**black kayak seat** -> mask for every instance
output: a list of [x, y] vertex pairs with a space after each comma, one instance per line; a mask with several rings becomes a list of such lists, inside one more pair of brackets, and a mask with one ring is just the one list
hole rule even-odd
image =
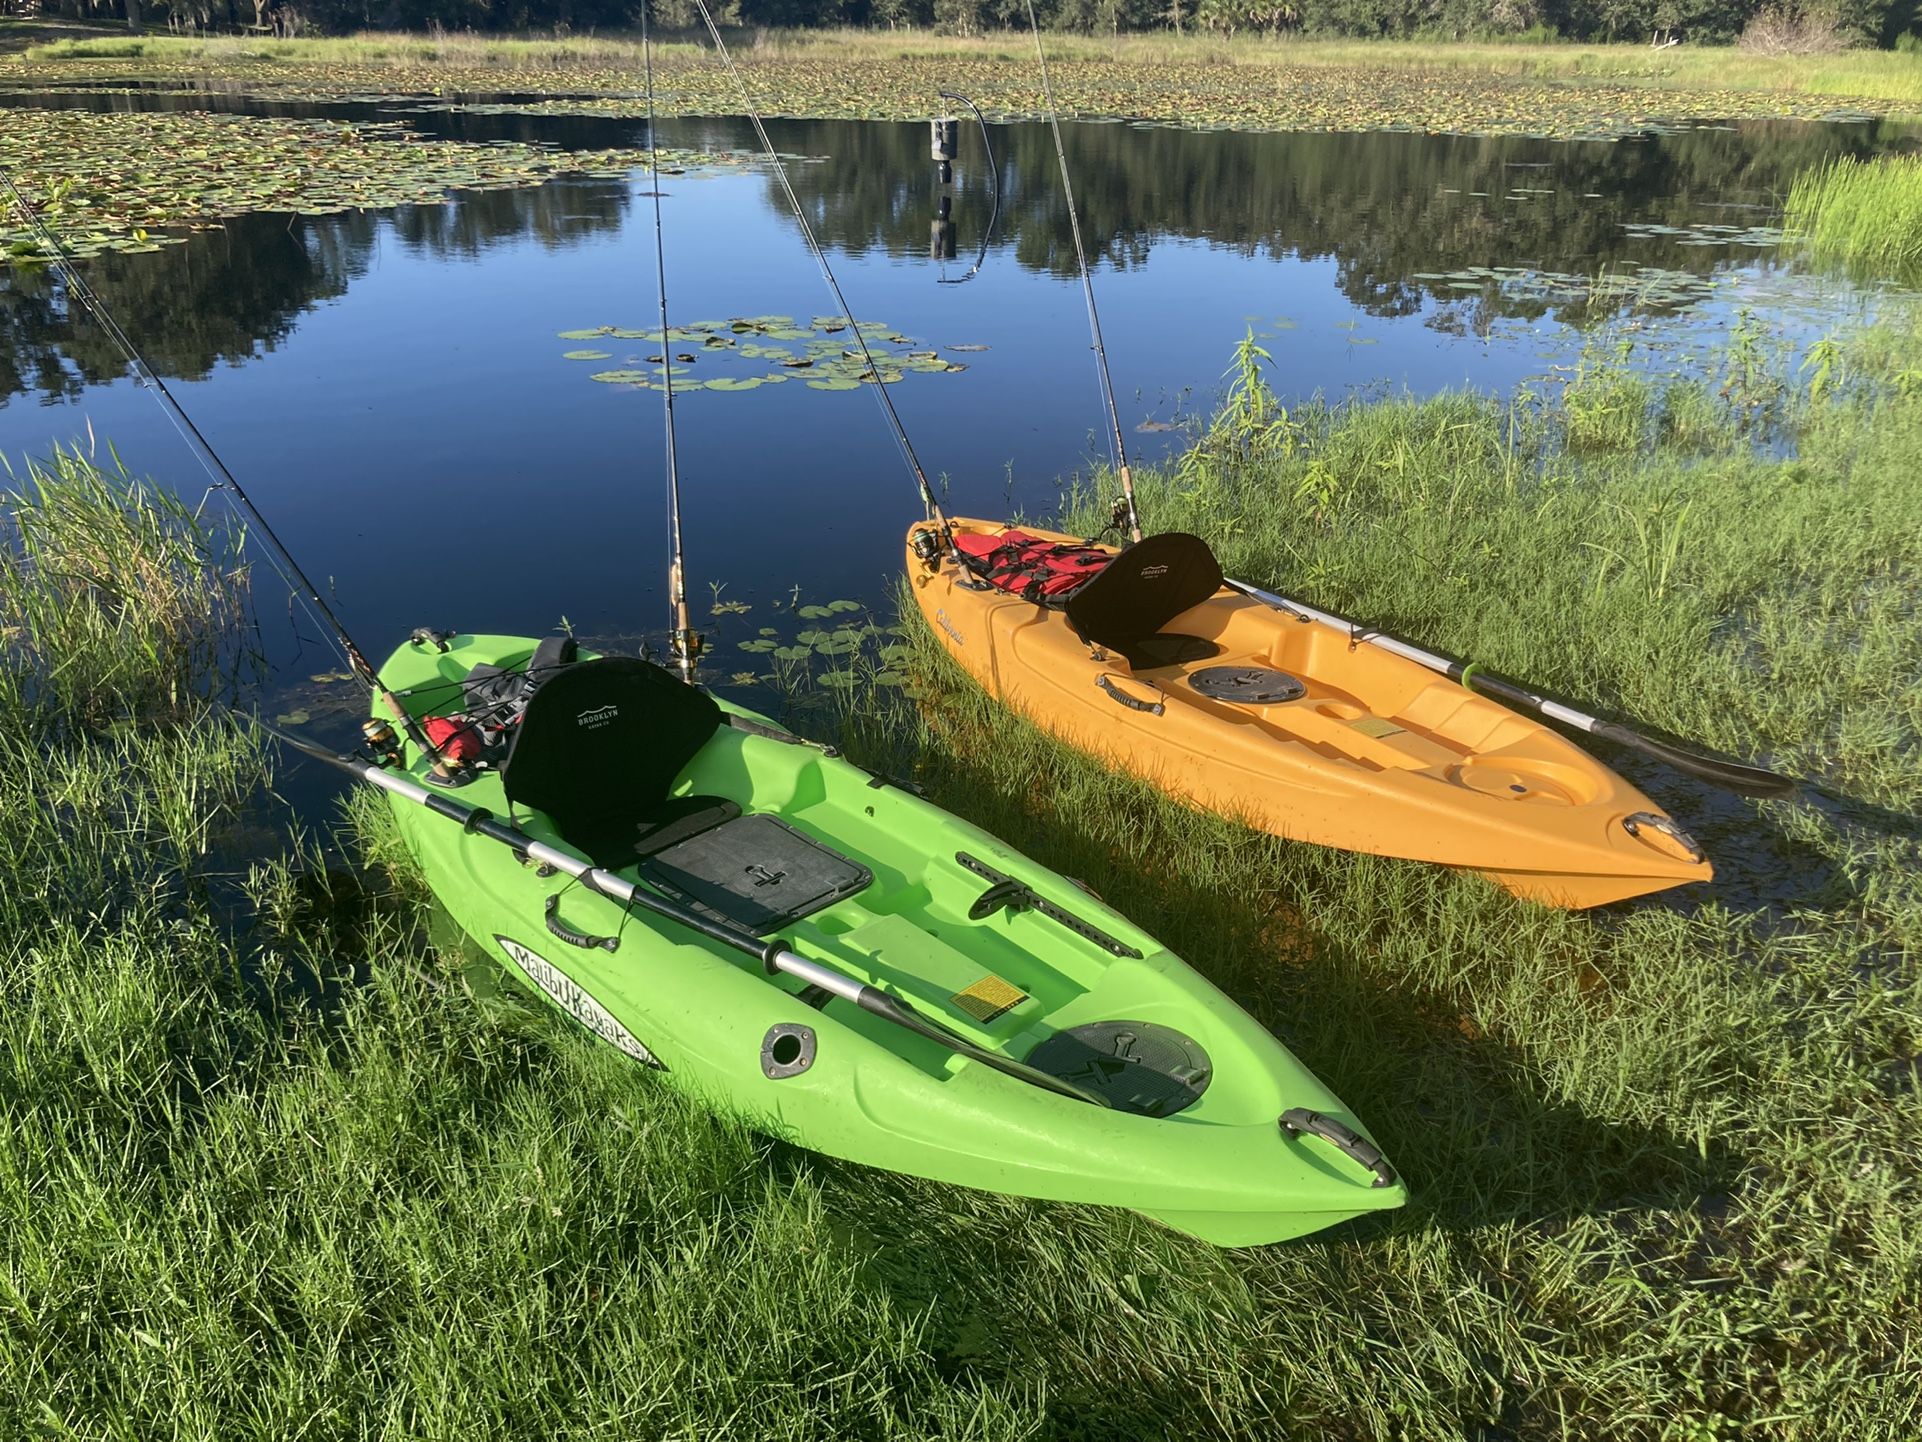
[[1069, 598], [1064, 613], [1082, 641], [1118, 653], [1138, 668], [1164, 665], [1216, 655], [1220, 649], [1204, 638], [1164, 633], [1164, 628], [1179, 615], [1211, 597], [1223, 585], [1223, 572], [1206, 543], [1190, 533], [1170, 532], [1150, 536], [1124, 550]]
[[737, 804], [716, 796], [669, 796], [675, 780], [723, 724], [723, 712], [711, 697], [662, 668], [634, 657], [602, 657], [559, 667], [541, 681], [526, 706], [500, 777], [509, 805], [523, 805], [546, 813], [563, 839], [606, 869], [625, 866], [740, 815]]

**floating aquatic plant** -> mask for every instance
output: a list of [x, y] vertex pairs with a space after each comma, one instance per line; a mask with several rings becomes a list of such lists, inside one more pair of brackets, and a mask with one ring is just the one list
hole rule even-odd
[[[661, 349], [628, 356], [624, 365], [591, 373], [594, 382], [663, 390], [670, 376], [676, 393], [696, 391], [741, 392], [798, 378], [815, 391], [849, 391], [863, 384], [895, 384], [911, 373], [957, 373], [968, 367], [951, 359], [878, 321], [859, 321], [860, 335], [868, 341], [865, 355], [846, 316], [816, 316], [805, 322], [784, 314], [701, 321], [662, 329], [607, 326], [557, 332], [562, 341], [630, 340]], [[609, 359], [608, 351], [570, 349], [563, 357], [572, 360]]]
[[[1256, 63], [1063, 56], [1052, 66], [1055, 92], [1065, 116], [1209, 130], [1388, 130], [1465, 135], [1519, 134], [1607, 140], [1703, 120], [1762, 118], [1836, 119], [1900, 109], [1893, 101], [1749, 89], [1680, 88], [1600, 75], [1546, 76], [1449, 66], [1277, 63], [1265, 55]], [[548, 99], [472, 102], [461, 96], [499, 93], [506, 75], [498, 66], [412, 55], [286, 63], [273, 56], [241, 54], [220, 57], [221, 80], [259, 98], [351, 102], [410, 98], [423, 107], [478, 109], [487, 113], [639, 117], [646, 112], [631, 64], [582, 59], [538, 74]], [[1036, 119], [1044, 112], [1031, 67], [988, 55], [788, 52], [745, 50], [738, 62], [765, 113], [806, 118], [924, 119], [930, 97], [944, 89], [967, 93], [992, 120]], [[0, 61], [0, 78], [15, 77], [41, 86], [76, 79], [204, 82], [209, 62], [188, 52], [127, 57], [44, 57]], [[657, 110], [666, 116], [739, 114], [738, 93], [727, 73], [693, 47], [656, 56]], [[573, 94], [553, 96], [557, 82]]]
[[[10, 107], [0, 128], [0, 160], [73, 256], [148, 250], [184, 239], [183, 231], [217, 225], [222, 218], [254, 211], [285, 211], [311, 215], [447, 201], [451, 191], [534, 185], [563, 174], [618, 177], [647, 164], [646, 150], [559, 151], [513, 142], [478, 144], [426, 138], [401, 124], [280, 119], [186, 111], [98, 113]], [[14, 216], [0, 217], [0, 259], [41, 259], [34, 235]], [[741, 163], [732, 153], [663, 151], [663, 167]]]

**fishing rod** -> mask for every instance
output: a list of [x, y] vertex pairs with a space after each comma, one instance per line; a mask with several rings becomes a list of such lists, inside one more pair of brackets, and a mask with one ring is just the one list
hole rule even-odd
[[1482, 669], [1477, 663], [1458, 661], [1426, 650], [1390, 634], [1368, 629], [1335, 614], [1231, 579], [1224, 584], [1250, 598], [1307, 621], [1315, 621], [1345, 631], [1353, 644], [1367, 643], [1453, 679], [1467, 689], [1649, 755], [1685, 773], [1740, 794], [1763, 798], [1789, 796], [1800, 784], [1796, 779], [1755, 766], [1708, 757], [1643, 734], [1624, 724], [1598, 718], [1534, 692], [1523, 685]]
[[343, 624], [210, 443], [74, 265], [63, 246], [17, 186], [9, 170], [0, 165], [0, 185], [39, 240], [63, 282], [69, 299], [77, 300], [126, 359], [138, 384], [152, 395], [217, 489], [226, 491], [270, 547], [269, 561], [315, 616], [333, 631], [335, 641], [349, 665], [379, 698], [431, 765], [435, 780], [451, 785], [468, 778], [464, 763], [443, 753], [362, 653]]
[[674, 357], [669, 330], [661, 200], [661, 172], [658, 152], [652, 55], [647, 12], [650, 4], [643, 2], [640, 12], [640, 34], [644, 60], [652, 203], [656, 245], [656, 274], [662, 347], [666, 469], [672, 554], [669, 576], [669, 600], [671, 620], [671, 650], [685, 682], [692, 684], [701, 643], [690, 624], [685, 588], [685, 568], [678, 473], [672, 372]]
[[1099, 381], [1108, 416], [1116, 466], [1123, 491], [1122, 506], [1132, 542], [1141, 542], [1142, 533], [1131, 472], [1088, 264], [1044, 48], [1032, 0], [1024, 0], [1035, 44], [1043, 87], [1085, 301]]
[[991, 213], [980, 244], [976, 259], [965, 274], [957, 278], [938, 277], [937, 284], [960, 285], [972, 280], [980, 271], [985, 261], [994, 230], [998, 222], [1001, 200], [1001, 190], [998, 166], [995, 160], [984, 116], [977, 105], [969, 98], [954, 92], [944, 90], [937, 92], [940, 99], [958, 102], [967, 106], [977, 120], [991, 177]]
[[[969, 1041], [900, 999], [824, 963], [797, 955], [776, 939], [765, 939], [643, 888], [501, 820], [485, 808], [468, 805], [352, 754], [341, 754], [259, 722], [263, 732], [296, 751], [339, 768], [368, 783], [458, 824], [463, 831], [506, 846], [522, 858], [571, 876], [586, 889], [630, 911], [646, 911], [752, 959], [770, 974], [786, 974], [849, 1002], [868, 1013], [996, 1071], [1070, 1099], [1107, 1108], [1107, 1101], [1066, 1081]], [[559, 918], [551, 895], [546, 912], [549, 931], [576, 946], [614, 950], [619, 939], [578, 933]]]
[[826, 255], [748, 89], [728, 49], [706, 0], [693, 0], [719, 56], [741, 96], [749, 118], [827, 286], [853, 332], [878, 399], [898, 447], [916, 481], [929, 519], [937, 525], [942, 536], [951, 540], [951, 526], [908, 436], [858, 322], [845, 298]]

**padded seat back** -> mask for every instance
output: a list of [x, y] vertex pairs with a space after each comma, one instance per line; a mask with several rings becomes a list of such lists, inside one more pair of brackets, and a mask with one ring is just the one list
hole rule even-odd
[[545, 811], [565, 839], [591, 850], [607, 836], [633, 831], [636, 819], [662, 802], [679, 774], [721, 726], [722, 712], [711, 697], [650, 662], [630, 657], [604, 657], [562, 667], [541, 683], [526, 707], [500, 778], [508, 801]]
[[1207, 543], [1188, 533], [1171, 532], [1150, 536], [1124, 550], [1075, 593], [1066, 606], [1067, 619], [1084, 642], [1112, 649], [1126, 656], [1182, 613], [1208, 599], [1221, 587], [1224, 576]]

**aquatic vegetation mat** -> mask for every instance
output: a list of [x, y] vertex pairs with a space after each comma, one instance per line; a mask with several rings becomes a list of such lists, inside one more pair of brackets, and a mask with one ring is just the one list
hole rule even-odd
[[[561, 175], [620, 177], [648, 163], [646, 150], [622, 148], [562, 152], [515, 142], [478, 144], [424, 138], [403, 125], [227, 116], [198, 112], [101, 113], [24, 108], [7, 110], [0, 131], [0, 160], [72, 255], [153, 250], [184, 238], [181, 230], [215, 226], [225, 217], [256, 211], [285, 211], [311, 215], [447, 201], [451, 191], [535, 185]], [[752, 162], [745, 154], [663, 150], [663, 173]], [[16, 214], [0, 215], [0, 256], [17, 260], [38, 255], [38, 244]]]
[[[1901, 109], [1895, 103], [1865, 98], [1709, 87], [1677, 89], [1626, 75], [1550, 77], [1463, 68], [1272, 63], [1262, 50], [1245, 63], [1209, 63], [1188, 59], [1056, 58], [1052, 76], [1063, 116], [1087, 120], [1121, 119], [1202, 129], [1273, 130], [1406, 130], [1434, 133], [1612, 138], [1696, 120], [1857, 118]], [[89, 79], [181, 80], [204, 84], [211, 70], [228, 89], [280, 100], [363, 100], [409, 97], [444, 106], [482, 105], [492, 113], [639, 117], [645, 113], [633, 66], [594, 59], [533, 73], [466, 61], [433, 62], [416, 53], [369, 59], [283, 61], [270, 52], [221, 54], [217, 62], [160, 50], [129, 59], [97, 57], [0, 62], [0, 79], [42, 84]], [[770, 115], [813, 118], [924, 120], [942, 90], [959, 90], [996, 120], [1037, 119], [1045, 112], [1030, 56], [864, 54], [859, 46], [827, 54], [745, 51], [737, 60], [758, 108]], [[708, 53], [676, 46], [657, 57], [658, 110], [665, 115], [734, 115], [742, 110], [737, 89]], [[517, 81], [528, 88], [572, 92], [564, 97], [501, 103], [498, 92]]]
[[[575, 343], [639, 342], [641, 347], [622, 357], [619, 365], [591, 372], [592, 381], [662, 391], [670, 375], [675, 393], [696, 391], [739, 392], [797, 379], [814, 391], [850, 391], [866, 384], [896, 384], [910, 374], [960, 373], [968, 367], [876, 320], [857, 323], [867, 346], [865, 355], [847, 316], [816, 316], [804, 323], [784, 314], [692, 322], [662, 330], [607, 326], [558, 332], [560, 339]], [[613, 351], [589, 346], [565, 351], [563, 359], [593, 363], [615, 358]]]

